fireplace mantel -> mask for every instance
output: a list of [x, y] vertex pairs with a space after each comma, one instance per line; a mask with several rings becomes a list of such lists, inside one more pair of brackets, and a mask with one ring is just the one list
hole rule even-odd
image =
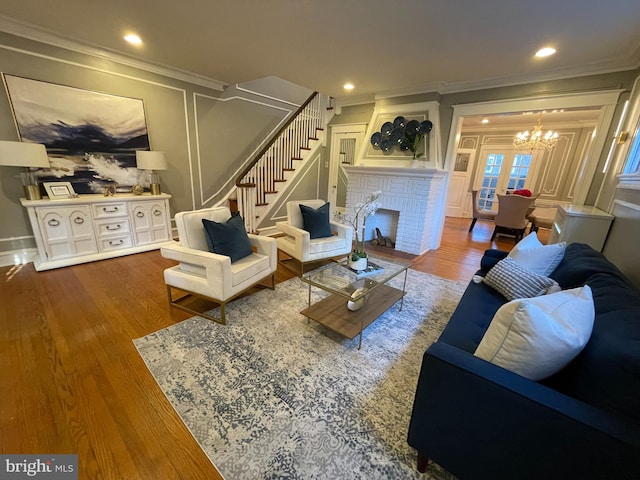
[[[376, 191], [382, 191], [378, 201], [383, 209], [399, 212], [398, 224], [395, 241], [397, 250], [418, 255], [439, 247], [444, 223], [445, 188], [448, 172], [434, 168], [416, 168], [377, 166], [343, 166], [348, 176], [346, 211], [353, 211], [354, 206], [366, 200], [367, 196]], [[365, 236], [371, 238], [370, 231]]]
[[349, 174], [355, 173], [358, 174], [383, 175], [383, 176], [388, 175], [404, 177], [421, 177], [425, 178], [434, 177], [445, 177], [447, 173], [443, 170], [435, 168], [419, 168], [395, 167], [383, 166], [361, 165], [344, 165], [343, 168]]

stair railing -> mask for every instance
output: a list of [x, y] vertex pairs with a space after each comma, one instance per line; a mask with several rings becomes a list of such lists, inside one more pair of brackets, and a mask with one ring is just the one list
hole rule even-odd
[[309, 150], [310, 140], [318, 140], [318, 131], [323, 130], [326, 123], [326, 112], [329, 105], [329, 98], [314, 92], [305, 102], [290, 118], [272, 138], [270, 142], [258, 153], [236, 180], [238, 210], [243, 217], [248, 231], [255, 232], [257, 224], [256, 207], [268, 204], [268, 195], [278, 193], [277, 185], [286, 181], [286, 172], [296, 170], [296, 162], [303, 159], [303, 151]]

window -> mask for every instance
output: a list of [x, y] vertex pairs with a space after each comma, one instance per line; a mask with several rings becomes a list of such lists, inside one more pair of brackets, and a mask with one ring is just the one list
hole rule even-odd
[[634, 134], [633, 143], [631, 146], [628, 157], [627, 157], [624, 168], [623, 173], [627, 174], [639, 172], [640, 170], [640, 122]]

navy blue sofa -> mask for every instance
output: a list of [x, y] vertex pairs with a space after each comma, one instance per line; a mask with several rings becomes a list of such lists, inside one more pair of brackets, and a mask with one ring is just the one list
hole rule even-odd
[[[535, 382], [478, 358], [473, 355], [495, 313], [507, 300], [485, 283], [470, 283], [440, 338], [425, 352], [418, 381], [407, 441], [418, 453], [418, 470], [424, 471], [429, 458], [461, 479], [640, 479], [640, 291], [633, 287], [621, 272], [601, 254], [585, 244], [568, 244], [563, 260], [550, 275], [564, 290], [588, 284], [592, 291], [596, 314], [592, 336], [583, 351], [562, 371], [540, 382]], [[483, 257], [479, 274], [483, 275], [508, 253], [489, 249]]]

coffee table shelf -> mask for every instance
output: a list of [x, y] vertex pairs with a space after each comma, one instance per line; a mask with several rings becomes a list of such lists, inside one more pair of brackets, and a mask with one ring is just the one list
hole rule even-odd
[[346, 299], [342, 296], [333, 294], [301, 311], [303, 315], [350, 339], [355, 338], [375, 320], [394, 304], [403, 297], [404, 293], [400, 290], [386, 285], [381, 285], [370, 298], [367, 298], [363, 307], [364, 311], [352, 311], [348, 309]]

